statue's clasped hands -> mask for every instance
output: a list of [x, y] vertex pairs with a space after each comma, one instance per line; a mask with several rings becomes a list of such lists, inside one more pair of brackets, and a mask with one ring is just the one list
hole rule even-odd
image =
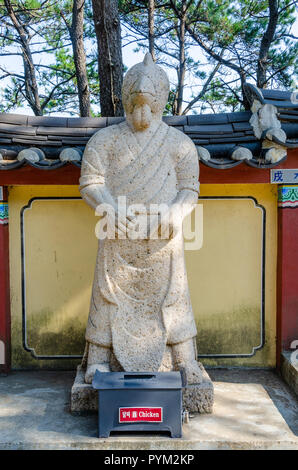
[[132, 239], [169, 239], [174, 237], [181, 228], [182, 222], [181, 213], [181, 208], [176, 205], [171, 206], [166, 208], [158, 209], [138, 210], [140, 209], [130, 210], [128, 218], [129, 222], [127, 225], [127, 238]]
[[170, 206], [165, 205], [159, 206], [152, 205], [147, 208], [141, 204], [136, 204], [132, 206], [120, 205], [116, 203], [106, 188], [101, 193], [101, 202], [111, 210], [107, 210], [107, 216], [109, 220], [109, 226], [114, 229], [116, 238], [125, 239], [125, 238], [132, 239], [170, 239], [175, 237], [175, 235], [181, 231], [183, 219], [189, 211], [188, 206], [191, 207], [190, 203], [186, 203], [182, 200], [173, 202]]

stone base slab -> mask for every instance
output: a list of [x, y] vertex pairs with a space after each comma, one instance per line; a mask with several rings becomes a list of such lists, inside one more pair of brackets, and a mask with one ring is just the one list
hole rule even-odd
[[283, 351], [281, 355], [281, 374], [283, 378], [285, 381], [297, 396], [298, 396], [298, 369], [297, 365], [295, 365], [291, 359], [291, 355], [293, 354], [293, 351]]
[[[215, 394], [213, 414], [192, 414], [188, 423], [183, 425], [183, 437], [175, 439], [160, 433], [149, 434], [119, 433], [108, 438], [97, 438], [98, 420], [96, 413], [88, 413], [78, 416], [69, 413], [69, 398], [75, 375], [73, 371], [14, 371], [6, 377], [0, 375], [0, 450], [84, 450], [123, 451], [126, 456], [128, 450], [170, 451], [174, 453], [178, 451], [189, 452], [197, 450], [298, 450], [298, 403], [289, 388], [279, 376], [271, 370], [237, 369], [214, 369], [209, 372], [214, 384]], [[98, 464], [103, 464], [103, 460], [99, 459]]]
[[[192, 413], [212, 413], [214, 398], [214, 388], [211, 380], [209, 376], [202, 365], [200, 364], [203, 374], [203, 381], [199, 384], [188, 385], [187, 388], [183, 390], [183, 408]], [[92, 388], [92, 384], [86, 384], [84, 380], [85, 370], [78, 366], [74, 383], [71, 390], [71, 412], [74, 414], [81, 414], [87, 412], [96, 412], [98, 409], [98, 392]]]

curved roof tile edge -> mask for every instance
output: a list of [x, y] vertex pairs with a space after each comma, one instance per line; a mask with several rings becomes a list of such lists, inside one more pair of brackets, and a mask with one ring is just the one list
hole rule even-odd
[[[245, 83], [245, 91], [251, 105], [251, 111], [181, 116], [164, 116], [164, 122], [182, 131], [190, 137], [196, 145], [200, 161], [207, 166], [217, 169], [226, 169], [235, 167], [243, 163], [256, 168], [273, 168], [286, 158], [288, 148], [298, 148], [298, 103], [291, 103], [291, 109], [288, 108], [291, 92], [276, 90], [262, 90], [251, 84]], [[2, 113], [0, 119], [0, 170], [17, 169], [27, 163], [33, 167], [47, 170], [60, 168], [69, 162], [76, 166], [80, 166], [83, 150], [90, 137], [97, 131], [107, 126], [119, 123], [125, 119], [121, 117], [77, 118], [70, 118], [47, 116], [28, 116]]]

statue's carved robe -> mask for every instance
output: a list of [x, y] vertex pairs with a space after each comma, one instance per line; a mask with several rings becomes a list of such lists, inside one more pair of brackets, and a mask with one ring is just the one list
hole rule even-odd
[[[94, 279], [89, 317], [86, 332], [86, 341], [111, 348], [124, 370], [159, 370], [167, 345], [179, 343], [196, 336], [196, 327], [190, 301], [184, 257], [182, 230], [174, 238], [151, 240], [110, 239], [100, 240]], [[80, 190], [88, 202], [88, 189], [91, 185], [106, 186], [116, 202], [118, 196], [127, 196], [127, 205], [141, 203], [145, 205], [165, 203], [171, 205], [180, 190], [187, 189], [198, 192], [198, 157], [194, 144], [186, 135], [162, 122], [153, 136], [142, 150], [128, 124], [124, 122], [119, 125], [112, 126], [99, 131], [90, 139], [84, 154], [80, 182]]]

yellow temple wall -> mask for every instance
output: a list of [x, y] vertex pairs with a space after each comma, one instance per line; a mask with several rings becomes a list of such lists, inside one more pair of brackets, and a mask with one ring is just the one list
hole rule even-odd
[[[275, 367], [277, 220], [277, 193], [275, 187], [268, 184], [237, 185], [201, 185], [200, 209], [193, 214], [195, 236], [194, 244], [187, 241], [186, 262], [193, 308], [198, 328], [198, 352], [205, 364], [214, 365], [260, 367]], [[10, 229], [10, 266], [12, 333], [12, 368], [73, 368], [79, 359], [70, 357], [82, 355], [84, 346], [84, 328], [87, 320], [97, 245], [94, 228], [98, 220], [93, 211], [81, 200], [77, 186], [15, 186], [9, 188]], [[25, 312], [22, 310], [22, 281], [25, 287]], [[26, 334], [22, 331], [25, 323], [22, 319], [22, 313], [26, 318]], [[25, 272], [22, 280], [22, 258]], [[21, 232], [21, 212], [24, 224]], [[27, 352], [23, 344], [24, 336], [26, 340]], [[22, 232], [23, 236], [23, 255], [21, 248]], [[45, 355], [52, 359], [41, 359]], [[203, 225], [200, 217], [203, 213]]]

